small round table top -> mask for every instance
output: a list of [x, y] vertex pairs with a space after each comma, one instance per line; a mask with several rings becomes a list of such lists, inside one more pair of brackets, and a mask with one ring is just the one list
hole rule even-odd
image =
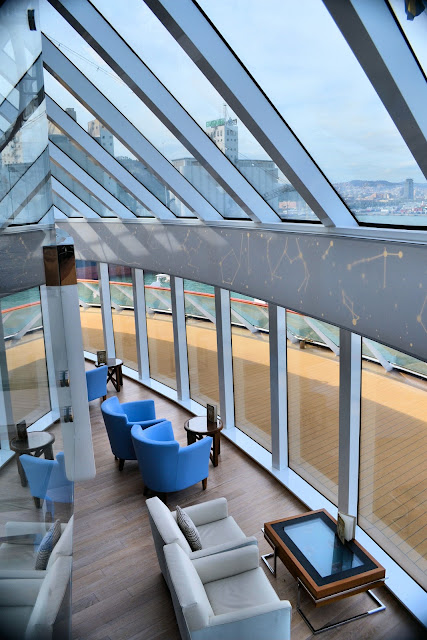
[[217, 423], [208, 422], [206, 417], [201, 417], [197, 416], [189, 419], [184, 423], [185, 430], [194, 433], [201, 435], [209, 435], [214, 434], [222, 430], [223, 424], [220, 418], [217, 418]]
[[107, 359], [106, 363], [99, 363], [101, 364], [95, 363], [96, 368], [104, 365], [105, 364], [109, 367], [114, 367], [119, 366], [123, 364], [123, 362], [121, 359], [115, 358], [107, 358]]
[[16, 437], [11, 439], [10, 444], [11, 449], [19, 453], [28, 453], [35, 450], [49, 446], [55, 441], [55, 435], [45, 431], [41, 432], [35, 431], [27, 434], [28, 438], [26, 441], [20, 440]]

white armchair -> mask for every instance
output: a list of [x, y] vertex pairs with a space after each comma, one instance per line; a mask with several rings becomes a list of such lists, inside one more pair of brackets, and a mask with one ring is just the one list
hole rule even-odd
[[170, 579], [170, 589], [179, 628], [183, 640], [262, 640], [290, 640], [291, 606], [289, 602], [280, 600], [259, 565], [258, 548], [252, 545], [214, 555], [206, 556], [192, 561], [177, 543], [164, 546], [165, 559]]
[[165, 562], [163, 549], [165, 544], [177, 543], [192, 560], [208, 555], [214, 554], [248, 545], [257, 545], [256, 537], [247, 537], [236, 523], [233, 517], [228, 515], [228, 507], [226, 498], [220, 498], [187, 507], [184, 510], [191, 518], [198, 530], [202, 544], [202, 549], [198, 551], [192, 551], [186, 539], [176, 521], [176, 512], [172, 512], [157, 496], [146, 500], [152, 532], [161, 571], [169, 584], [169, 579]]

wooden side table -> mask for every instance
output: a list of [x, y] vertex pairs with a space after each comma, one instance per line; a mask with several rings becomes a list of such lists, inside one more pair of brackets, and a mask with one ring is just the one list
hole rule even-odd
[[[27, 479], [24, 470], [20, 461], [20, 455], [25, 454], [32, 455], [39, 458], [44, 453], [45, 458], [52, 460], [54, 459], [53, 450], [52, 446], [55, 440], [55, 436], [47, 431], [41, 432], [34, 431], [29, 433], [26, 441], [20, 440], [16, 437], [11, 439], [10, 444], [10, 448], [18, 454], [17, 461], [18, 472], [21, 480], [21, 484], [23, 487], [27, 486]], [[37, 507], [38, 505], [36, 501], [40, 501], [38, 498], [34, 498]]]
[[223, 424], [220, 418], [217, 419], [217, 424], [208, 422], [206, 417], [192, 417], [184, 423], [184, 427], [187, 433], [187, 445], [191, 444], [201, 439], [205, 436], [211, 436], [213, 439], [213, 444], [210, 456], [212, 462], [215, 467], [218, 465], [218, 457], [220, 453], [220, 432], [223, 428]]
[[[107, 384], [110, 380], [118, 393], [123, 385], [123, 379], [122, 370], [123, 360], [116, 358], [108, 358], [106, 363], [108, 367]], [[103, 366], [104, 363], [99, 364], [95, 363], [95, 366], [98, 367]]]

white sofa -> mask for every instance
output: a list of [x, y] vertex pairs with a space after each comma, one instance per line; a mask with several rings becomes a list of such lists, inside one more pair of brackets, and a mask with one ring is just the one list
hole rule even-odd
[[168, 585], [169, 581], [163, 550], [165, 544], [177, 543], [191, 560], [214, 554], [248, 545], [254, 545], [258, 549], [256, 537], [247, 537], [236, 523], [233, 517], [228, 515], [228, 507], [226, 498], [221, 498], [186, 507], [184, 511], [188, 514], [196, 526], [202, 542], [202, 549], [198, 551], [192, 551], [187, 541], [176, 522], [176, 512], [171, 512], [167, 506], [156, 496], [145, 501], [148, 509], [151, 528], [160, 567]]
[[251, 545], [213, 555], [201, 557], [191, 560], [177, 542], [164, 547], [165, 560], [170, 580], [169, 585], [182, 640], [271, 640], [286, 640], [290, 639], [291, 613], [291, 606], [289, 602], [280, 600], [259, 565], [258, 546]]
[[71, 580], [73, 518], [65, 525], [61, 525], [62, 533], [50, 556], [46, 570], [35, 570], [35, 563], [37, 547], [49, 526], [42, 523], [26, 522], [10, 522], [6, 524], [7, 540], [0, 545], [0, 622], [1, 638], [6, 640], [49, 640], [53, 638], [63, 639], [67, 637], [58, 616]]

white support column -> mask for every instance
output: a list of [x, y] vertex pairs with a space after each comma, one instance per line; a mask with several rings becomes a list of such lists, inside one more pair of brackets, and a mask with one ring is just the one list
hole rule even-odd
[[171, 299], [173, 326], [175, 360], [178, 400], [185, 402], [190, 399], [187, 346], [186, 337], [185, 309], [184, 300], [184, 282], [182, 278], [171, 276], [170, 282], [171, 286]]
[[230, 295], [229, 291], [215, 286], [215, 305], [217, 337], [218, 369], [220, 408], [219, 412], [225, 429], [235, 427], [234, 404], [233, 368], [232, 357], [231, 328]]
[[288, 465], [288, 443], [287, 420], [287, 341], [286, 310], [274, 304], [269, 304], [269, 338], [270, 360], [270, 382], [271, 416], [272, 462], [273, 467], [277, 469], [285, 469]]
[[16, 436], [16, 429], [14, 421], [11, 398], [5, 346], [3, 326], [2, 318], [0, 316], [0, 439], [1, 449], [10, 451], [9, 442], [10, 438]]
[[133, 296], [134, 304], [136, 342], [138, 369], [138, 373], [140, 381], [148, 381], [150, 377], [148, 342], [146, 311], [144, 280], [144, 273], [142, 269], [132, 269]]
[[59, 404], [55, 372], [55, 364], [53, 350], [53, 345], [48, 307], [48, 297], [46, 285], [41, 285], [40, 288], [41, 308], [42, 316], [47, 369], [51, 410], [54, 415], [54, 420], [59, 417]]
[[99, 290], [103, 328], [105, 348], [107, 354], [107, 358], [116, 358], [115, 350], [114, 333], [112, 317], [108, 264], [106, 263], [98, 263]]
[[361, 385], [361, 337], [344, 329], [340, 329], [340, 378], [339, 401], [339, 467], [338, 510], [357, 517], [358, 493], [360, 421]]

